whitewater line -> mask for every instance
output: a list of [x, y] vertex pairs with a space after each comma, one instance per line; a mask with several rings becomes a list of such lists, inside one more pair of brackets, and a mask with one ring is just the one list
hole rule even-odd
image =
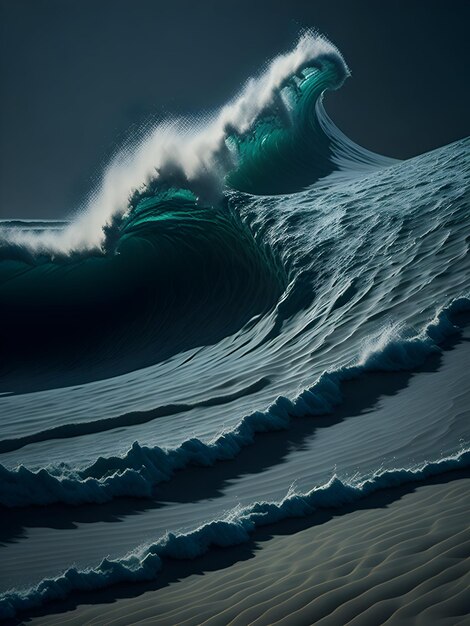
[[440, 351], [439, 345], [448, 337], [461, 331], [448, 319], [454, 314], [470, 310], [470, 298], [462, 297], [454, 300], [437, 314], [418, 335], [405, 339], [391, 326], [378, 337], [354, 365], [323, 374], [312, 387], [303, 391], [293, 400], [280, 396], [265, 412], [257, 411], [244, 417], [233, 429], [223, 432], [207, 443], [195, 438], [187, 440], [175, 448], [147, 447], [135, 442], [124, 456], [100, 457], [90, 466], [80, 469], [52, 466], [35, 471], [22, 466], [10, 470], [0, 464], [0, 504], [9, 508], [60, 503], [75, 505], [106, 502], [124, 496], [151, 498], [156, 485], [171, 479], [175, 472], [190, 466], [213, 466], [216, 462], [234, 459], [244, 447], [252, 444], [257, 434], [289, 429], [291, 418], [329, 414], [342, 401], [341, 382], [359, 377], [364, 372], [409, 370], [421, 365], [429, 355]]
[[457, 454], [407, 469], [401, 468], [376, 472], [369, 477], [355, 483], [342, 482], [335, 474], [327, 483], [304, 494], [291, 491], [279, 502], [259, 502], [246, 507], [237, 507], [226, 514], [224, 518], [211, 521], [187, 533], [168, 533], [157, 541], [121, 559], [105, 559], [95, 568], [78, 569], [73, 567], [68, 569], [60, 576], [42, 580], [37, 586], [24, 590], [10, 590], [0, 596], [0, 619], [12, 618], [21, 612], [39, 607], [55, 600], [62, 600], [76, 591], [98, 590], [120, 583], [142, 582], [156, 579], [163, 565], [162, 559], [193, 559], [204, 554], [213, 547], [228, 547], [248, 542], [251, 536], [257, 528], [291, 518], [302, 518], [322, 509], [337, 509], [362, 499], [379, 491], [401, 486], [455, 470], [470, 467], [470, 449], [464, 449]]

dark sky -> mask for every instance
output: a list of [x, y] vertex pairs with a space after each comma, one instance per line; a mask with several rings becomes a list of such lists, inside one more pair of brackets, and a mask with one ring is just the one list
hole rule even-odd
[[338, 46], [354, 74], [340, 91], [329, 95], [326, 102], [329, 114], [343, 131], [366, 148], [404, 159], [469, 135], [470, 88], [468, 79], [470, 4], [469, 0], [249, 0], [0, 0], [0, 217], [59, 217], [69, 214], [89, 190], [118, 143], [131, 135], [133, 129], [154, 116], [212, 110], [234, 95], [248, 76], [257, 72], [266, 60], [293, 45], [301, 27], [316, 27]]

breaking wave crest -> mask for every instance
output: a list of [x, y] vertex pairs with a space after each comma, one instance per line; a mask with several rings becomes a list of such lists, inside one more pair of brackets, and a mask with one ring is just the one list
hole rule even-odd
[[324, 111], [321, 101], [324, 90], [338, 89], [349, 75], [349, 69], [337, 48], [323, 36], [313, 31], [305, 31], [292, 50], [273, 59], [257, 78], [251, 78], [236, 97], [208, 118], [166, 121], [156, 126], [139, 145], [128, 146], [117, 155], [105, 172], [101, 183], [91, 196], [88, 203], [72, 222], [63, 229], [47, 227], [26, 232], [20, 228], [0, 229], [4, 241], [19, 245], [37, 253], [68, 254], [75, 252], [106, 248], [107, 227], [130, 213], [142, 198], [152, 196], [163, 189], [176, 188], [191, 189], [198, 198], [216, 200], [226, 186], [252, 193], [270, 194], [297, 191], [338, 170], [352, 170], [389, 165], [394, 161], [372, 153], [354, 144], [335, 127]]

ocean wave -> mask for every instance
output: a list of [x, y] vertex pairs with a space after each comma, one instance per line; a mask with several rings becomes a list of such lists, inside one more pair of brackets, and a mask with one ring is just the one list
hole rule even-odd
[[363, 349], [356, 362], [337, 371], [324, 373], [315, 383], [292, 400], [281, 396], [265, 411], [257, 411], [244, 417], [235, 428], [222, 433], [207, 443], [197, 438], [188, 439], [176, 448], [147, 447], [135, 442], [124, 456], [102, 457], [86, 468], [73, 469], [63, 464], [34, 471], [22, 466], [12, 470], [0, 465], [0, 504], [8, 508], [59, 503], [74, 505], [105, 502], [117, 497], [128, 496], [150, 498], [156, 485], [170, 479], [175, 472], [192, 465], [213, 466], [216, 462], [235, 458], [242, 448], [253, 443], [257, 434], [287, 429], [292, 418], [304, 416], [320, 416], [331, 412], [342, 400], [341, 385], [343, 381], [353, 379], [368, 371], [390, 371], [409, 370], [422, 365], [428, 356], [440, 350], [439, 345], [460, 329], [451, 322], [454, 315], [470, 310], [470, 298], [461, 296], [439, 311], [420, 333], [408, 337], [403, 330], [390, 326], [364, 344]]
[[204, 554], [213, 547], [227, 547], [245, 543], [257, 528], [291, 518], [305, 517], [320, 509], [336, 509], [358, 501], [379, 491], [424, 480], [430, 477], [470, 466], [470, 449], [465, 449], [454, 455], [414, 467], [379, 471], [362, 480], [348, 483], [333, 475], [329, 482], [306, 493], [296, 493], [293, 489], [279, 502], [258, 502], [248, 507], [237, 507], [229, 512], [221, 519], [211, 521], [187, 533], [168, 533], [154, 543], [120, 559], [103, 559], [97, 567], [80, 570], [74, 567], [68, 569], [60, 576], [43, 580], [36, 586], [29, 589], [8, 591], [0, 596], [0, 619], [14, 618], [18, 613], [37, 608], [52, 601], [64, 599], [75, 591], [86, 591], [102, 589], [120, 583], [129, 583], [152, 580], [157, 577], [164, 564], [161, 559], [193, 559]]
[[218, 210], [197, 200], [190, 191], [168, 190], [144, 199], [124, 221], [108, 228], [106, 243], [109, 249], [107, 254], [70, 256], [64, 259], [26, 260], [27, 251], [20, 251], [22, 259], [4, 261], [0, 265], [0, 300], [2, 308], [0, 390], [19, 392], [41, 384], [41, 378], [58, 380], [57, 386], [66, 386], [111, 377], [148, 366], [195, 347], [215, 343], [241, 329], [253, 316], [263, 314], [274, 306], [285, 286], [286, 278], [282, 265], [267, 246], [260, 245], [243, 221], [227, 203]]
[[[6, 520], [5, 581], [18, 586], [63, 572], [28, 589], [9, 590], [0, 597], [0, 616], [11, 616], [81, 590], [156, 578], [166, 557], [190, 559], [212, 548], [244, 542], [258, 526], [294, 516], [305, 516], [322, 507], [339, 507], [382, 489], [470, 465], [464, 379], [466, 323], [470, 320], [468, 211], [469, 139], [399, 164], [356, 145], [337, 128], [324, 109], [324, 94], [341, 86], [350, 73], [339, 51], [321, 35], [306, 31], [292, 50], [274, 59], [223, 108], [206, 117], [162, 122], [117, 154], [81, 211], [69, 221], [0, 220], [0, 410], [3, 414], [0, 457], [0, 511]], [[116, 526], [93, 524], [93, 542], [87, 530], [33, 535], [13, 546], [26, 526], [36, 526], [58, 507], [69, 521], [110, 519], [108, 513], [128, 511], [127, 503], [73, 509], [60, 508], [103, 503], [123, 497], [145, 499], [131, 508], [145, 513], [141, 520], [131, 516]], [[207, 476], [227, 486], [205, 514], [210, 521], [190, 532], [160, 536], [165, 528], [195, 529], [206, 510], [203, 498], [181, 488], [192, 483], [198, 467], [208, 466]], [[281, 502], [252, 502], [277, 498], [305, 466], [315, 478], [303, 489], [323, 482], [335, 462], [337, 477], [305, 494], [290, 491]], [[224, 504], [238, 493], [248, 505], [225, 514]], [[71, 549], [45, 554], [59, 534]], [[129, 552], [124, 558], [104, 559], [103, 546]], [[159, 501], [163, 505], [151, 537], [146, 534]], [[417, 375], [373, 375], [369, 372], [427, 372]], [[345, 478], [350, 467], [359, 468], [362, 478]], [[73, 569], [74, 558], [94, 567]], [[28, 568], [31, 554], [38, 558], [38, 567]], [[346, 404], [331, 418], [321, 417]], [[313, 418], [309, 426], [296, 418]]]
[[247, 81], [240, 94], [210, 117], [195, 119], [171, 120], [157, 125], [139, 145], [127, 145], [114, 159], [105, 171], [102, 181], [83, 209], [72, 222], [59, 231], [48, 229], [38, 232], [18, 228], [0, 229], [1, 239], [39, 253], [65, 254], [106, 249], [107, 227], [131, 214], [141, 200], [169, 188], [191, 189], [196, 196], [213, 202], [227, 186], [254, 194], [291, 193], [313, 183], [336, 170], [386, 166], [394, 162], [357, 146], [337, 129], [325, 113], [321, 102], [324, 91], [338, 89], [349, 75], [349, 69], [337, 48], [323, 36], [313, 31], [304, 31], [292, 50], [273, 59], [258, 76]]
[[[289, 271], [262, 237], [256, 238], [242, 215], [243, 207], [253, 195], [293, 193], [340, 173], [347, 177], [396, 163], [353, 144], [329, 119], [321, 102], [325, 91], [339, 88], [350, 73], [341, 54], [328, 40], [315, 32], [304, 32], [292, 50], [273, 59], [259, 76], [248, 81], [237, 97], [209, 118], [160, 123], [138, 146], [128, 146], [107, 168], [102, 182], [83, 211], [68, 223], [0, 221], [0, 299], [4, 321], [0, 333], [5, 356], [0, 367], [0, 391], [19, 393], [47, 386], [53, 378], [56, 386], [68, 386], [111, 377], [152, 365], [193, 347], [213, 344], [241, 329], [251, 319], [276, 307], [290, 278]], [[186, 309], [191, 301], [191, 317]]]

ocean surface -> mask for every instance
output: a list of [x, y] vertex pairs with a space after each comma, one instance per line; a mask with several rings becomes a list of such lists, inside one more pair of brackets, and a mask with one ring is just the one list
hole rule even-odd
[[225, 106], [206, 117], [167, 120], [119, 151], [77, 214], [65, 221], [0, 221], [0, 618], [12, 618], [56, 600], [71, 599], [77, 591], [111, 588], [115, 583], [157, 579], [166, 557], [193, 558], [215, 547], [243, 543], [258, 526], [357, 501], [371, 493], [470, 465], [470, 166], [470, 138], [403, 162], [371, 153], [349, 140], [328, 117], [323, 104], [324, 93], [339, 89], [350, 73], [341, 53], [322, 36], [307, 31], [292, 50], [274, 59]]

